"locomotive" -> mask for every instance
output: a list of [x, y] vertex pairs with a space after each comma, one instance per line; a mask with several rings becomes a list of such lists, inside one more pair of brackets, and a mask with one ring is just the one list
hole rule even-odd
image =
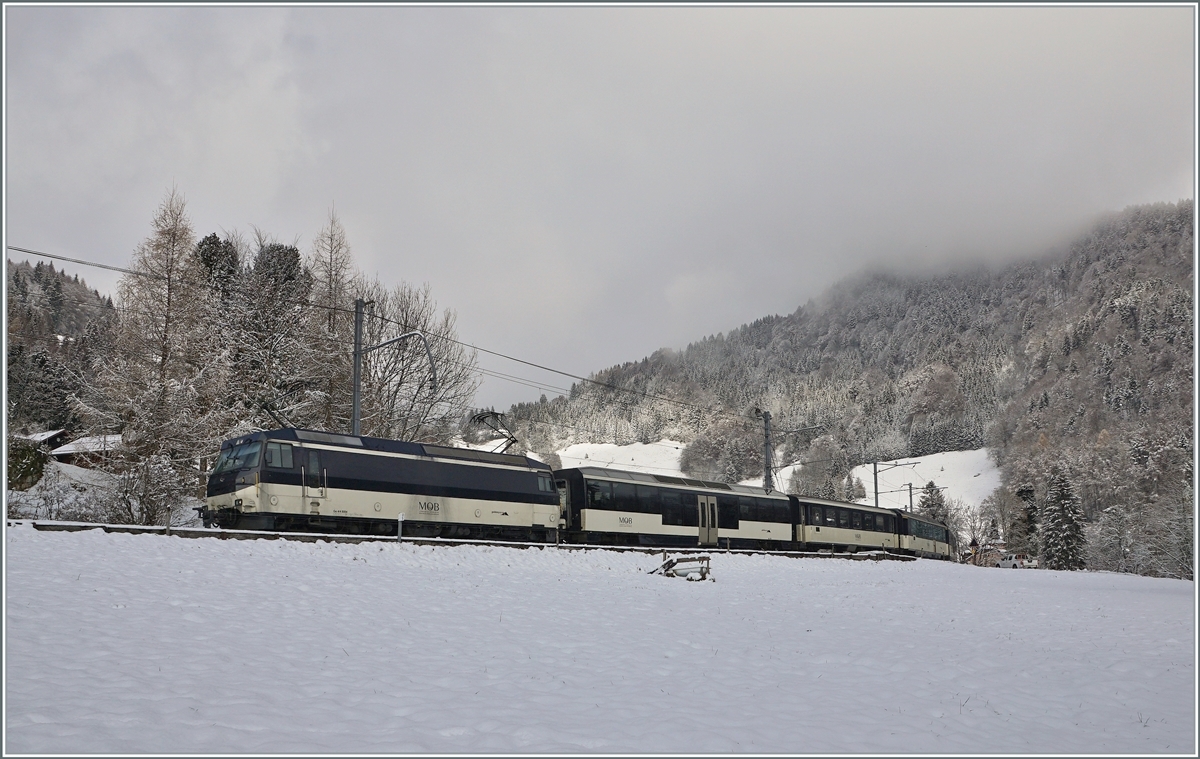
[[198, 510], [206, 526], [247, 529], [594, 544], [780, 550], [881, 550], [940, 559], [952, 556], [948, 532], [944, 524], [904, 511], [792, 495], [747, 486], [594, 467], [555, 469], [526, 456], [289, 428], [247, 434], [224, 442], [207, 484], [205, 505]]

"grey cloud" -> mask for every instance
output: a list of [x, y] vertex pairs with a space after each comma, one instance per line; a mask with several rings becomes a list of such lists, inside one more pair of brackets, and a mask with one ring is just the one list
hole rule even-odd
[[[687, 342], [773, 312], [789, 312], [842, 276], [873, 267], [935, 267], [964, 262], [998, 262], [1035, 254], [1074, 232], [1101, 211], [1194, 194], [1193, 8], [1018, 8], [180, 8], [8, 8], [8, 230], [10, 243], [124, 262], [165, 189], [174, 182], [186, 193], [199, 232], [257, 225], [282, 237], [309, 240], [335, 203], [361, 265], [388, 280], [429, 281], [441, 304], [457, 309], [464, 339], [579, 374]], [[489, 380], [479, 401], [504, 405], [534, 391]]]

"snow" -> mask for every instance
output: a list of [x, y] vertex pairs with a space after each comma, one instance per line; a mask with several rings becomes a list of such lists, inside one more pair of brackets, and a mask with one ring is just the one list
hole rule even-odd
[[665, 439], [654, 443], [637, 443], [626, 445], [604, 444], [574, 444], [557, 452], [563, 468], [588, 467], [599, 467], [670, 476], [682, 476], [679, 463], [685, 443]]
[[42, 431], [26, 435], [18, 434], [13, 437], [37, 444], [47, 441], [65, 432], [64, 428], [54, 430]]
[[40, 531], [22, 523], [6, 529], [6, 753], [587, 753], [658, 752], [695, 753], [1195, 753], [1194, 583], [1105, 573], [998, 570], [927, 561], [903, 563], [713, 553], [711, 583], [648, 575], [662, 557], [634, 552], [372, 542], [345, 544]]
[[[879, 488], [879, 506], [887, 508], [909, 508], [909, 494], [905, 483], [912, 483], [912, 504], [919, 502], [920, 492], [930, 480], [940, 487], [944, 487], [943, 494], [947, 499], [959, 499], [969, 507], [976, 507], [1001, 484], [1000, 471], [990, 458], [986, 448], [967, 451], [947, 452], [880, 463]], [[862, 480], [868, 496], [858, 502], [868, 504], [874, 503], [872, 464], [867, 464], [853, 468], [852, 475]], [[915, 461], [915, 466], [902, 466], [884, 469], [892, 464], [906, 464]]]
[[91, 487], [110, 488], [116, 484], [117, 477], [103, 470], [78, 466], [54, 460], [48, 460], [43, 477], [31, 490], [39, 488], [44, 481], [45, 472], [56, 471], [67, 481], [76, 483], [85, 488]]
[[83, 437], [55, 449], [51, 452], [51, 456], [57, 456], [80, 453], [92, 453], [112, 450], [120, 446], [122, 442], [122, 437], [119, 433], [106, 435]]

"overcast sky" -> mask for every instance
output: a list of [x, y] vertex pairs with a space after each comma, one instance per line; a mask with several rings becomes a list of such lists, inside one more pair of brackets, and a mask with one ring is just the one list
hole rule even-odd
[[[147, 233], [156, 207], [173, 184], [185, 195], [197, 234], [259, 228], [306, 251], [333, 206], [342, 219], [358, 265], [386, 282], [429, 283], [440, 305], [456, 310], [462, 340], [581, 376], [775, 313], [788, 314], [844, 276], [885, 266], [934, 271], [965, 262], [999, 262], [1035, 254], [1067, 238], [1105, 210], [1194, 197], [1194, 13], [1192, 7], [595, 8], [447, 7], [6, 7], [5, 16], [6, 110], [5, 243], [122, 266]], [[476, 400], [481, 405], [536, 399], [540, 391], [489, 377]], [[556, 386], [571, 382], [481, 354], [481, 366]], [[107, 293], [115, 280], [100, 270], [67, 266]]]

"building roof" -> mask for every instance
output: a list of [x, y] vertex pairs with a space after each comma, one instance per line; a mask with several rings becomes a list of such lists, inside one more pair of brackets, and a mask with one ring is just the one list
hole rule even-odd
[[19, 439], [28, 441], [36, 444], [40, 444], [46, 442], [62, 435], [66, 432], [64, 429], [59, 429], [47, 431], [37, 432], [25, 435], [23, 434], [15, 434], [14, 437]]
[[98, 453], [113, 450], [121, 445], [122, 437], [119, 433], [106, 435], [83, 437], [50, 451], [52, 456], [57, 456], [84, 453]]

